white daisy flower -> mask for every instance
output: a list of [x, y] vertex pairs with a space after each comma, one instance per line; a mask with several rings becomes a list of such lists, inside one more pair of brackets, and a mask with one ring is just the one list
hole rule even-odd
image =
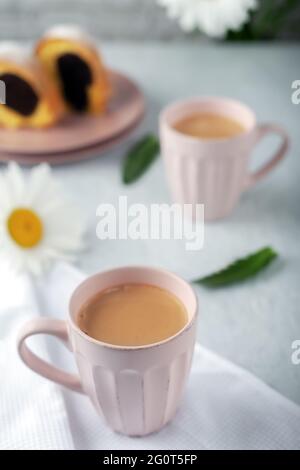
[[26, 180], [19, 166], [14, 163], [10, 163], [6, 172], [0, 176], [0, 255], [4, 255], [16, 270], [25, 271], [38, 275], [56, 259], [72, 260], [77, 252], [82, 249], [82, 238], [84, 229], [82, 220], [71, 205], [66, 200], [59, 185], [52, 176], [50, 168], [47, 164], [42, 164], [32, 169]]
[[158, 3], [166, 8], [169, 17], [177, 20], [184, 31], [188, 32], [199, 29], [210, 36], [219, 38], [224, 36], [228, 30], [238, 31], [249, 18], [249, 12], [257, 7], [257, 0], [157, 0]]

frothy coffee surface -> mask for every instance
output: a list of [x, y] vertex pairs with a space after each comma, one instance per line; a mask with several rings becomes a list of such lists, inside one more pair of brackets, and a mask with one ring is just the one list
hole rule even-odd
[[173, 126], [177, 131], [190, 136], [205, 139], [211, 139], [230, 138], [242, 133], [245, 131], [244, 127], [238, 122], [226, 116], [212, 113], [195, 113], [180, 120]]
[[80, 329], [91, 337], [106, 343], [122, 346], [140, 346], [158, 342], [172, 336], [182, 329], [187, 322], [188, 315], [185, 307], [179, 299], [169, 292], [156, 286], [140, 284], [127, 284], [102, 291], [89, 301], [80, 311], [77, 318], [77, 323]]

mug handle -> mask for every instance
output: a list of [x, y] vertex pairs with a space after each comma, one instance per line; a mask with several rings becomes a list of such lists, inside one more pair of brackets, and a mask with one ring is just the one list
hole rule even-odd
[[84, 393], [79, 376], [69, 373], [57, 368], [40, 358], [30, 350], [26, 344], [26, 339], [31, 336], [39, 334], [50, 334], [61, 340], [64, 345], [70, 350], [71, 349], [66, 324], [66, 322], [58, 319], [40, 318], [35, 319], [27, 322], [22, 328], [18, 336], [17, 341], [18, 352], [21, 358], [26, 365], [35, 372], [48, 379], [79, 393]]
[[289, 145], [289, 138], [287, 134], [284, 129], [279, 126], [275, 124], [262, 124], [257, 126], [256, 130], [256, 134], [255, 143], [256, 144], [263, 138], [270, 133], [274, 133], [278, 135], [282, 138], [282, 142], [272, 158], [261, 168], [255, 172], [247, 175], [244, 185], [244, 189], [247, 189], [251, 187], [266, 176], [283, 158], [287, 152]]

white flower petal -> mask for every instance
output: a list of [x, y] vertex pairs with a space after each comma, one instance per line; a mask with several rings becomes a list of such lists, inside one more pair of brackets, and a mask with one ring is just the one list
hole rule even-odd
[[10, 191], [14, 198], [15, 198], [21, 202], [21, 198], [24, 193], [24, 188], [25, 184], [24, 179], [22, 172], [20, 168], [15, 162], [11, 162], [8, 166], [6, 177], [10, 188]]
[[18, 166], [14, 163], [10, 163], [5, 171], [2, 175], [1, 179], [1, 194], [0, 192], [1, 201], [0, 203], [4, 209], [10, 208], [14, 203], [18, 202], [18, 203], [22, 202], [22, 198], [24, 186], [24, 180], [22, 183], [22, 178], [20, 170]]
[[11, 205], [12, 198], [10, 192], [7, 182], [7, 181], [1, 174], [0, 177], [0, 214], [2, 215], [3, 213], [8, 211]]
[[32, 169], [28, 183], [27, 202], [31, 204], [40, 200], [44, 200], [45, 192], [48, 192], [51, 187], [52, 180], [51, 175], [51, 170], [48, 164], [42, 163]]
[[157, 0], [158, 4], [166, 8], [168, 16], [172, 18], [177, 19], [181, 27], [186, 31], [191, 31], [197, 28], [212, 37], [223, 37], [229, 29], [235, 30], [239, 30], [249, 17], [249, 12], [257, 7], [257, 0]]

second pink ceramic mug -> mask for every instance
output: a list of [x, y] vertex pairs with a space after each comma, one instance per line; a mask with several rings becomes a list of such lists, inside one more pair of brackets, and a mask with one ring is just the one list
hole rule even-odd
[[[39, 374], [57, 383], [89, 396], [96, 410], [113, 430], [132, 436], [141, 436], [157, 431], [172, 419], [179, 405], [190, 369], [195, 344], [197, 309], [197, 299], [191, 286], [179, 277], [169, 272], [159, 269], [143, 267], [124, 267], [91, 276], [78, 286], [71, 297], [67, 321], [39, 317], [25, 324], [20, 332], [18, 339], [18, 351], [25, 364]], [[180, 299], [185, 306], [188, 314], [188, 320], [183, 329], [173, 336], [158, 343], [137, 347], [126, 347], [107, 344], [90, 337], [80, 330], [76, 323], [77, 314], [83, 305], [98, 292], [125, 283], [137, 283], [155, 285], [172, 293]], [[67, 373], [44, 361], [33, 353], [26, 344], [26, 338], [39, 334], [48, 334], [59, 338], [73, 353], [77, 363], [79, 375]]]
[[[181, 204], [204, 204], [205, 220], [212, 220], [224, 217], [231, 213], [243, 191], [247, 189], [266, 176], [285, 155], [288, 148], [288, 137], [286, 133], [280, 126], [273, 124], [257, 124], [255, 115], [251, 109], [240, 102], [226, 98], [206, 97], [202, 98], [194, 98], [174, 103], [164, 109], [160, 115], [160, 130], [161, 150], [164, 158], [167, 177], [174, 201]], [[189, 136], [176, 131], [173, 126], [178, 121], [188, 116], [201, 112], [219, 114], [232, 118], [241, 124], [245, 131], [237, 136], [226, 139], [202, 139]], [[255, 145], [265, 136], [270, 133], [278, 134], [282, 140], [279, 148], [271, 160], [255, 173], [249, 173], [249, 157]]]

